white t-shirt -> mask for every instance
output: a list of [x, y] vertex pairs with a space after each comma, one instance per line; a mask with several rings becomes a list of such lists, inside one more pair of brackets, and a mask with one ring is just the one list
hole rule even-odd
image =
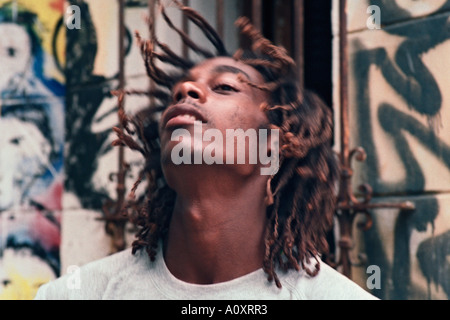
[[321, 261], [321, 269], [317, 277], [310, 277], [303, 271], [277, 272], [283, 288], [277, 288], [275, 284], [267, 280], [267, 274], [261, 269], [235, 279], [217, 284], [201, 285], [187, 283], [176, 278], [171, 274], [166, 265], [161, 251], [156, 255], [156, 260], [152, 263], [144, 250], [132, 255], [131, 248], [85, 265], [74, 272], [63, 276], [40, 287], [35, 299], [61, 300], [72, 299], [81, 300], [85, 299], [92, 300], [235, 300], [303, 300], [307, 299], [320, 300], [329, 300], [342, 299], [346, 300], [377, 299], [361, 287]]

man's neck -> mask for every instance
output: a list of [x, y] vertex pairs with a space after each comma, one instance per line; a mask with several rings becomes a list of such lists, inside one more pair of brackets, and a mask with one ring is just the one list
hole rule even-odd
[[266, 222], [266, 208], [264, 203], [265, 191], [265, 178], [260, 176], [232, 182], [230, 176], [222, 177], [216, 175], [213, 180], [203, 176], [201, 184], [191, 183], [184, 193], [177, 192], [177, 197], [165, 249], [165, 261], [172, 274], [181, 280], [192, 283], [205, 284], [217, 283], [230, 280], [249, 273], [261, 268], [264, 254], [264, 238]]

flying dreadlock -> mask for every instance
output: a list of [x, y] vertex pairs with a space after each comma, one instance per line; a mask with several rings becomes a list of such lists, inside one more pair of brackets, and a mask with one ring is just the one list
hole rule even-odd
[[[273, 203], [267, 207], [268, 222], [265, 233], [265, 252], [263, 268], [268, 275], [268, 280], [273, 282], [280, 288], [281, 284], [275, 270], [304, 269], [310, 276], [314, 276], [321, 270], [317, 255], [327, 252], [328, 246], [325, 235], [332, 223], [335, 201], [335, 184], [338, 174], [336, 161], [330, 145], [332, 134], [332, 119], [330, 110], [316, 95], [299, 89], [293, 61], [284, 48], [275, 46], [253, 27], [247, 18], [240, 18], [235, 22], [242, 34], [251, 41], [250, 50], [239, 49], [232, 57], [257, 69], [265, 79], [265, 85], [250, 84], [243, 76], [240, 81], [270, 93], [270, 101], [260, 107], [267, 115], [272, 127], [281, 130], [280, 168], [270, 181], [270, 186], [273, 191]], [[172, 87], [196, 64], [192, 61], [179, 56], [154, 36], [144, 41], [137, 32], [136, 36], [148, 75], [158, 87], [148, 91], [123, 90], [115, 93], [121, 103], [125, 95], [149, 95], [152, 99], [152, 104], [132, 118], [128, 117], [122, 108], [118, 109], [122, 128], [113, 128], [119, 137], [112, 145], [124, 145], [143, 154], [145, 165], [130, 192], [129, 206], [125, 208], [130, 219], [139, 228], [132, 246], [133, 255], [137, 250], [145, 249], [153, 262], [159, 243], [166, 235], [177, 195], [166, 183], [161, 169], [158, 129], [158, 114], [170, 104]], [[173, 1], [186, 17], [200, 29], [216, 50], [215, 54], [195, 44], [188, 35], [174, 25], [166, 13], [164, 6], [159, 3], [159, 11], [167, 25], [177, 33], [186, 46], [205, 59], [220, 56], [230, 56], [216, 32], [198, 13], [177, 1]], [[148, 183], [145, 197], [137, 200], [135, 193], [138, 186], [145, 178]], [[176, 71], [166, 72], [157, 66], [157, 60], [175, 67]], [[148, 21], [151, 36], [155, 34], [153, 22]], [[313, 268], [309, 268], [311, 259], [315, 260]]]

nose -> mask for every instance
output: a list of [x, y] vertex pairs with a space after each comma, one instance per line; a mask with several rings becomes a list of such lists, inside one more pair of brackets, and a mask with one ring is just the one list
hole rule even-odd
[[174, 101], [177, 102], [183, 99], [185, 99], [189, 97], [202, 103], [206, 102], [206, 94], [205, 89], [202, 84], [190, 81], [187, 81], [182, 83], [176, 87], [173, 95]]

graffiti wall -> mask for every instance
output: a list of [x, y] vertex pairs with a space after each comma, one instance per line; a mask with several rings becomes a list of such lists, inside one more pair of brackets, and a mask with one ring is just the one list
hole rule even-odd
[[60, 274], [60, 216], [61, 212], [64, 133], [64, 109], [65, 87], [64, 75], [61, 67], [64, 63], [64, 35], [61, 31], [63, 0], [23, 1], [1, 1], [0, 3], [0, 127], [1, 131], [0, 142], [0, 298], [11, 299], [28, 299], [32, 297], [40, 284], [56, 277]]
[[[373, 292], [383, 299], [450, 299], [450, 208], [450, 1], [419, 1], [399, 0], [393, 1], [375, 0], [353, 1], [349, 2], [349, 18], [348, 22], [350, 63], [349, 70], [350, 92], [350, 125], [352, 147], [361, 146], [368, 152], [366, 162], [354, 163], [356, 186], [362, 182], [371, 184], [374, 192], [374, 202], [395, 203], [410, 201], [416, 206], [414, 211], [402, 211], [391, 209], [373, 211], [374, 225], [369, 231], [361, 233], [361, 241], [369, 263], [380, 266], [383, 286]], [[374, 22], [380, 22], [379, 28], [374, 27]]]

